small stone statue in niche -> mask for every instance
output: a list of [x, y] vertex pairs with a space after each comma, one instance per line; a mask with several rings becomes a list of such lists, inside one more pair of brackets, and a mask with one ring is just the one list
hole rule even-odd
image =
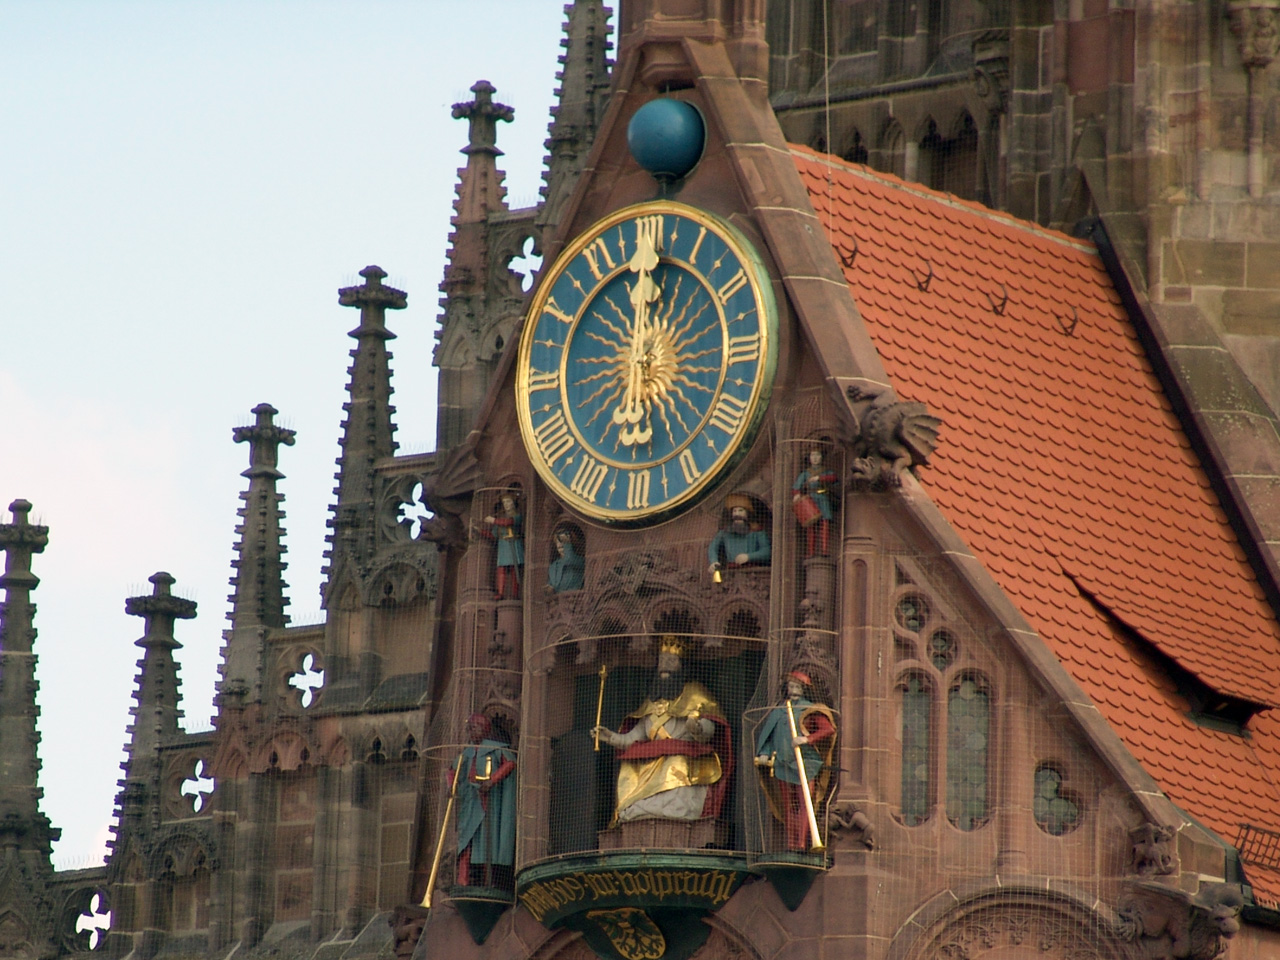
[[507, 599], [508, 590], [512, 599], [520, 600], [520, 589], [524, 560], [523, 519], [515, 492], [507, 491], [501, 495], [501, 511], [499, 515], [491, 515], [484, 518], [485, 528], [482, 534], [488, 539], [495, 540], [497, 545], [496, 559], [495, 600]]
[[[785, 701], [770, 711], [757, 731], [755, 764], [763, 782], [773, 816], [784, 825], [787, 850], [804, 851], [823, 846], [821, 836], [811, 836], [810, 813], [816, 818], [830, 788], [836, 729], [835, 718], [829, 707], [811, 701], [812, 679], [804, 671], [794, 670], [785, 679]], [[807, 800], [801, 782], [796, 757], [797, 747], [804, 767], [805, 779], [809, 787]]]
[[548, 568], [548, 581], [545, 589], [548, 594], [557, 594], [569, 591], [581, 590], [584, 584], [585, 558], [579, 550], [575, 542], [574, 532], [570, 527], [562, 526], [555, 531], [553, 538], [555, 554]]
[[464, 748], [457, 768], [450, 773], [453, 778], [461, 777], [457, 784], [457, 867], [456, 882], [458, 886], [509, 886], [514, 859], [516, 812], [515, 754], [510, 748], [506, 737], [494, 731], [493, 724], [484, 714], [475, 713], [467, 721], [467, 734], [471, 745]]
[[805, 558], [829, 555], [831, 522], [834, 516], [833, 495], [838, 475], [823, 465], [824, 451], [819, 447], [813, 447], [808, 454], [808, 466], [796, 477], [793, 487], [793, 511], [805, 535]]
[[752, 565], [769, 565], [771, 561], [771, 546], [769, 536], [765, 530], [756, 528], [751, 521], [753, 502], [744, 494], [731, 494], [725, 498], [724, 507], [729, 513], [729, 524], [717, 532], [708, 546], [709, 571], [718, 583], [722, 569]]

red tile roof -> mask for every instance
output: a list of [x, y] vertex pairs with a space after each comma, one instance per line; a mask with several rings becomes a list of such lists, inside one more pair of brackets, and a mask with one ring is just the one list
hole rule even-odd
[[[881, 173], [796, 147], [793, 156], [831, 241], [850, 263], [844, 274], [900, 398], [924, 403], [945, 422], [940, 444], [920, 482], [967, 543], [1171, 799], [1231, 843], [1243, 822], [1280, 831], [1280, 710], [1264, 710], [1250, 721], [1248, 738], [1207, 728], [1188, 719], [1189, 706], [1156, 656], [1133, 633], [1219, 692], [1261, 704], [1280, 705], [1280, 629], [1216, 497], [1156, 377], [1093, 245]], [[1260, 899], [1280, 899], [1280, 872], [1247, 866]]]

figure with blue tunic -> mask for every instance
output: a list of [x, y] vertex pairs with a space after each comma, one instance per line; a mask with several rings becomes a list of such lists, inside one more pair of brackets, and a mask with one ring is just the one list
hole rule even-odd
[[833, 494], [837, 480], [836, 474], [823, 466], [823, 450], [816, 447], [809, 451], [807, 467], [796, 478], [793, 485], [793, 511], [806, 536], [806, 547], [805, 558], [829, 555], [830, 526], [834, 515]]
[[456, 782], [457, 826], [457, 861], [456, 882], [458, 886], [511, 886], [515, 844], [516, 802], [515, 754], [505, 741], [494, 736], [491, 720], [477, 712], [468, 719], [467, 732], [470, 744], [462, 750], [457, 766], [449, 773], [451, 786]]
[[504, 492], [501, 498], [501, 513], [484, 517], [485, 528], [483, 532], [486, 538], [496, 541], [496, 559], [495, 600], [505, 600], [509, 591], [511, 599], [520, 599], [520, 587], [524, 562], [523, 519], [514, 492]]
[[573, 536], [569, 529], [562, 527], [555, 532], [553, 539], [556, 555], [548, 567], [548, 582], [545, 589], [548, 594], [555, 594], [582, 589], [584, 583], [585, 559], [576, 549]]
[[835, 716], [829, 707], [812, 701], [809, 697], [812, 686], [810, 675], [795, 669], [786, 677], [784, 702], [770, 710], [756, 732], [755, 766], [761, 777], [773, 816], [783, 824], [787, 850], [803, 852], [822, 847], [821, 837], [814, 836], [796, 759], [797, 747], [803, 764], [809, 799], [816, 816], [831, 789], [836, 728]]
[[771, 563], [771, 546], [768, 533], [762, 529], [756, 529], [750, 521], [752, 506], [750, 498], [742, 494], [731, 494], [725, 498], [724, 506], [729, 512], [730, 524], [717, 532], [708, 546], [709, 571], [718, 583], [722, 570], [753, 565], [765, 566]]

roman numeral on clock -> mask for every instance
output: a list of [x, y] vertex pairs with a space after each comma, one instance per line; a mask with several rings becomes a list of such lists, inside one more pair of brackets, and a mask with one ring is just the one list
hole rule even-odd
[[716, 297], [722, 306], [747, 283], [747, 277], [744, 270], [740, 268], [735, 275], [719, 287], [716, 292]]
[[584, 452], [581, 456], [578, 468], [570, 487], [572, 492], [587, 501], [594, 502], [601, 486], [608, 472], [607, 466], [596, 461]]
[[561, 322], [567, 324], [573, 324], [573, 316], [565, 311], [558, 305], [553, 297], [549, 297], [543, 309], [544, 313], [550, 315]]
[[638, 248], [643, 239], [648, 239], [654, 252], [662, 252], [664, 245], [664, 219], [662, 215], [653, 215], [635, 219], [636, 233], [636, 244]]
[[756, 362], [760, 356], [761, 337], [758, 333], [753, 335], [736, 337], [730, 337], [728, 341], [728, 364], [733, 364], [741, 362]]
[[698, 468], [692, 449], [686, 448], [679, 456], [678, 460], [686, 482], [691, 485], [702, 477], [702, 471]]
[[696, 264], [697, 258], [702, 244], [707, 234], [707, 230], [705, 226], [701, 226], [689, 255], [688, 260], [691, 264]]
[[648, 508], [649, 504], [651, 476], [650, 471], [646, 470], [632, 471], [628, 476], [627, 508], [631, 510]]
[[543, 372], [531, 372], [529, 378], [529, 385], [528, 389], [530, 393], [541, 390], [559, 390], [561, 380], [559, 371]]
[[558, 409], [534, 430], [535, 440], [545, 463], [549, 466], [553, 466], [555, 462], [575, 446], [575, 441], [570, 433], [562, 410]]
[[747, 402], [739, 399], [727, 393], [722, 393], [709, 418], [709, 424], [718, 428], [731, 436], [735, 434], [741, 426], [747, 407]]
[[602, 259], [609, 271], [615, 270], [616, 264], [612, 257], [603, 237], [598, 237], [584, 249], [583, 253], [590, 271], [597, 281], [603, 279], [604, 273], [599, 266]]

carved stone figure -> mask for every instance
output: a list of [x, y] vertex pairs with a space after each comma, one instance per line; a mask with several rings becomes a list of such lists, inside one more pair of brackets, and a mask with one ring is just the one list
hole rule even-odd
[[1205, 884], [1195, 896], [1152, 882], [1144, 882], [1119, 912], [1121, 920], [1121, 937], [1140, 944], [1145, 955], [1153, 960], [1214, 960], [1225, 952], [1228, 940], [1240, 930], [1239, 916], [1244, 901], [1239, 887], [1231, 884]]
[[830, 827], [832, 833], [868, 850], [875, 849], [875, 844], [871, 820], [853, 801], [845, 800], [832, 803], [829, 809]]
[[463, 777], [457, 784], [457, 866], [456, 881], [459, 886], [508, 886], [514, 859], [516, 812], [515, 754], [505, 741], [494, 736], [492, 723], [481, 713], [469, 717], [467, 728], [470, 744], [462, 752], [458, 766], [452, 771], [451, 778]]
[[808, 454], [808, 465], [796, 478], [793, 484], [793, 510], [800, 525], [805, 533], [805, 558], [829, 555], [830, 526], [834, 515], [833, 500], [838, 478], [835, 473], [823, 465], [823, 450], [815, 446]]
[[[787, 849], [804, 852], [817, 844], [818, 838], [812, 837], [794, 748], [799, 747], [811, 801], [816, 809], [829, 792], [836, 730], [835, 718], [830, 708], [809, 699], [812, 680], [808, 674], [795, 669], [786, 678], [784, 703], [772, 709], [761, 724], [756, 735], [755, 765], [762, 778], [773, 816], [784, 825]], [[792, 716], [797, 734], [792, 734]]]
[[926, 464], [929, 456], [936, 447], [941, 420], [931, 415], [923, 403], [895, 401], [891, 392], [870, 393], [852, 385], [847, 391], [856, 423], [856, 433], [853, 439], [854, 460], [852, 474], [854, 479], [877, 485], [899, 485], [904, 471]]
[[584, 581], [585, 559], [575, 547], [573, 535], [569, 529], [561, 528], [555, 532], [553, 539], [556, 555], [548, 567], [548, 581], [545, 591], [550, 594], [557, 594], [582, 589]]
[[398, 905], [387, 918], [392, 931], [393, 952], [397, 960], [410, 960], [429, 916], [429, 911], [420, 905]]
[[1172, 844], [1174, 833], [1171, 828], [1150, 823], [1145, 823], [1131, 830], [1129, 835], [1132, 846], [1132, 864], [1134, 872], [1141, 876], [1168, 875], [1174, 872], [1174, 853]]
[[592, 729], [593, 736], [621, 751], [617, 788], [616, 822], [653, 818], [690, 821], [718, 817], [727, 793], [733, 761], [729, 729], [710, 693], [700, 683], [683, 679], [681, 660], [683, 646], [671, 636], [663, 641], [659, 654], [657, 672], [644, 702], [628, 716], [622, 732], [613, 732], [601, 726]]
[[504, 600], [510, 592], [510, 599], [519, 599], [524, 560], [523, 519], [514, 492], [507, 492], [501, 496], [501, 514], [485, 516], [484, 536], [497, 542], [496, 561], [495, 600]]
[[436, 471], [422, 477], [421, 501], [433, 514], [421, 521], [418, 539], [443, 545], [466, 542], [465, 527], [461, 519], [481, 478], [480, 466], [472, 444], [464, 444], [452, 450], [439, 465]]
[[749, 497], [741, 494], [732, 494], [725, 498], [724, 507], [729, 511], [729, 524], [717, 532], [708, 547], [709, 572], [714, 576], [724, 569], [753, 565], [768, 565], [771, 560], [771, 547], [768, 532], [754, 528], [751, 522], [752, 503]]

